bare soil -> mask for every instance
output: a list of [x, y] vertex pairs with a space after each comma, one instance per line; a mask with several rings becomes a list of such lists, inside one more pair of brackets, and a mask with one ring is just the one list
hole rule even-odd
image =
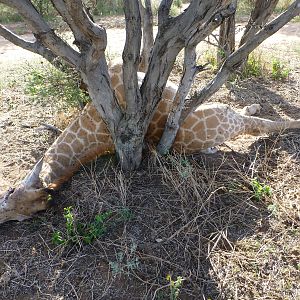
[[[169, 273], [174, 281], [179, 275], [185, 279], [179, 289], [179, 299], [300, 299], [300, 130], [295, 130], [263, 137], [243, 136], [222, 146], [217, 154], [209, 155], [199, 154], [189, 157], [174, 155], [164, 158], [158, 158], [151, 149], [146, 151], [144, 161], [140, 170], [127, 174], [120, 170], [112, 157], [104, 157], [81, 169], [53, 198], [53, 205], [45, 212], [28, 221], [7, 223], [0, 226], [0, 299], [170, 299], [170, 282], [166, 279]], [[32, 63], [39, 63], [36, 57], [0, 39], [0, 85], [1, 89], [0, 108], [0, 190], [4, 190], [20, 181], [56, 138], [55, 133], [42, 129], [41, 123], [59, 124], [59, 107], [55, 101], [34, 100], [24, 93], [24, 80]], [[212, 101], [227, 103], [236, 109], [256, 102], [262, 105], [261, 117], [276, 119], [287, 118], [300, 119], [300, 36], [299, 23], [291, 23], [264, 43], [259, 51], [270, 57], [277, 57], [292, 69], [286, 81], [274, 81], [269, 78], [249, 79], [237, 82], [228, 90], [225, 86], [213, 97]], [[64, 208], [72, 206], [76, 222], [87, 223], [100, 213], [108, 210], [112, 214], [107, 224], [107, 232], [89, 246], [82, 243], [56, 246], [52, 242], [53, 232], [59, 230], [65, 234]], [[255, 179], [271, 187], [272, 195], [255, 198], [251, 182]], [[123, 39], [121, 28], [107, 32], [111, 38], [111, 48], [117, 52]], [[210, 72], [199, 74], [196, 85], [203, 85], [211, 76]], [[175, 71], [172, 78], [178, 81], [178, 75]]]

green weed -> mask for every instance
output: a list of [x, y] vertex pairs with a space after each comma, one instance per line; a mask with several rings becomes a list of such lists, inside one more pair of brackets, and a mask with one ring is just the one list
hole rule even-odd
[[88, 95], [82, 91], [79, 87], [81, 81], [77, 73], [70, 69], [66, 68], [65, 72], [57, 69], [53, 66], [47, 63], [48, 64], [41, 64], [41, 66], [33, 67], [25, 79], [25, 92], [30, 95], [36, 99], [46, 99], [50, 100], [55, 99], [56, 103], [58, 98], [63, 108], [70, 107], [76, 107], [81, 106], [81, 107], [89, 101]]
[[129, 221], [133, 219], [133, 213], [130, 209], [125, 207], [126, 208], [123, 208], [118, 211], [118, 216], [119, 214], [120, 221]]
[[84, 224], [78, 224], [78, 232], [82, 237], [82, 239], [86, 244], [90, 244], [95, 240], [99, 238], [104, 235], [107, 231], [107, 223], [106, 225], [107, 220], [111, 217], [112, 213], [111, 211], [110, 211], [99, 214], [97, 214], [94, 218], [94, 219], [91, 223], [86, 225]]
[[272, 62], [271, 77], [275, 80], [285, 80], [288, 76], [290, 72], [290, 70], [286, 68], [285, 67], [278, 59], [274, 59]]
[[52, 235], [52, 243], [55, 245], [60, 245], [65, 243], [65, 240], [64, 240], [60, 231], [55, 231]]
[[296, 23], [300, 22], [300, 16], [298, 16], [294, 17], [291, 21], [291, 22]]
[[273, 215], [277, 215], [278, 211], [278, 206], [275, 204], [269, 204], [267, 208], [269, 212]]
[[0, 4], [0, 22], [3, 23], [19, 22], [22, 21], [22, 17], [14, 9], [9, 7], [9, 6], [2, 4]]
[[76, 216], [74, 214], [72, 206], [64, 208], [65, 229], [64, 233], [60, 231], [54, 231], [52, 235], [52, 242], [54, 245], [81, 244], [90, 244], [107, 233], [108, 227], [112, 227], [121, 222], [127, 222], [133, 218], [133, 213], [127, 208], [123, 208], [118, 211], [114, 220], [111, 218], [113, 214], [112, 211], [108, 211], [95, 215], [92, 221], [88, 223], [84, 223], [76, 220]]
[[244, 65], [242, 71], [242, 77], [244, 78], [257, 77], [261, 77], [265, 74], [266, 64], [261, 55], [259, 55], [256, 53], [251, 53], [248, 58], [247, 62]]
[[251, 184], [254, 194], [254, 198], [257, 200], [261, 200], [267, 196], [271, 196], [272, 192], [271, 193], [271, 188], [270, 186], [260, 182], [257, 178], [253, 178], [255, 179], [252, 179]]
[[137, 248], [137, 244], [133, 242], [130, 247], [129, 252], [126, 256], [126, 253], [122, 251], [116, 253], [116, 261], [110, 261], [109, 263], [113, 276], [123, 273], [127, 274], [139, 268], [139, 260], [138, 255], [137, 257], [135, 253]]
[[182, 285], [184, 278], [180, 276], [178, 276], [176, 280], [173, 280], [170, 274], [167, 275], [167, 280], [169, 281], [170, 285], [170, 300], [177, 300], [180, 292], [180, 289]]
[[214, 51], [208, 50], [204, 53], [204, 58], [205, 62], [209, 63], [212, 70], [213, 71], [217, 71], [218, 67], [217, 57], [216, 53], [212, 52]]
[[168, 158], [171, 163], [176, 169], [181, 178], [187, 179], [185, 178], [187, 178], [191, 175], [193, 171], [193, 167], [188, 159], [184, 157], [176, 157], [172, 155], [169, 155]]
[[279, 14], [286, 10], [293, 1], [291, 0], [279, 0], [278, 3], [275, 8], [274, 12], [278, 14]]
[[66, 230], [64, 234], [59, 231], [55, 231], [52, 235], [52, 241], [54, 245], [81, 244], [81, 242], [87, 244], [91, 244], [95, 240], [99, 238], [104, 235], [107, 231], [107, 225], [108, 221], [113, 212], [109, 211], [99, 214], [97, 214], [94, 218], [92, 222], [86, 224], [84, 223], [77, 222], [72, 207], [65, 207], [64, 210], [65, 228]]

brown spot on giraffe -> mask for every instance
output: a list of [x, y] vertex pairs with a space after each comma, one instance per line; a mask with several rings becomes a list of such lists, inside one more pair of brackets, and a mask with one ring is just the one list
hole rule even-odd
[[215, 116], [211, 116], [207, 118], [206, 117], [205, 121], [207, 129], [212, 129], [216, 128], [219, 124], [220, 123], [217, 117]]

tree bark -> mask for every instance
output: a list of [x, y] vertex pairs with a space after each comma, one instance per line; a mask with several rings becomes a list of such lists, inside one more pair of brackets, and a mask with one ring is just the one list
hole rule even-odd
[[116, 151], [121, 162], [122, 167], [128, 170], [137, 168], [140, 164], [142, 157], [142, 150], [145, 131], [145, 127], [143, 115], [143, 109], [144, 105], [139, 88], [137, 72], [139, 64], [142, 32], [141, 31], [141, 19], [139, 9], [139, 0], [124, 0], [124, 8], [126, 24], [126, 41], [122, 56], [123, 58], [123, 78], [126, 106], [125, 110], [118, 126], [115, 143]]
[[[219, 47], [217, 55], [217, 61], [219, 67], [223, 62], [230, 54], [234, 52], [235, 48], [235, 14], [232, 14], [232, 15], [225, 19], [223, 23], [221, 24], [219, 32]], [[237, 3], [238, 2], [234, 0], [233, 5], [236, 10]]]
[[55, 60], [58, 58], [52, 51], [45, 47], [38, 41], [33, 42], [27, 41], [15, 34], [4, 26], [0, 24], [0, 35], [2, 36], [9, 41], [18, 46], [22, 47], [22, 48], [32, 52], [40, 55], [50, 62], [56, 66]]
[[151, 4], [151, 0], [145, 0], [145, 8], [143, 5], [141, 0], [139, 0], [140, 14], [141, 14], [143, 31], [143, 43], [141, 55], [140, 60], [139, 71], [146, 73], [148, 69], [151, 54], [154, 41], [153, 30], [153, 17]]
[[163, 155], [167, 154], [175, 140], [177, 132], [179, 128], [179, 122], [180, 118], [185, 102], [186, 97], [193, 83], [195, 77], [199, 71], [203, 71], [205, 68], [205, 66], [196, 66], [196, 46], [189, 46], [185, 48], [184, 55], [184, 68], [180, 83], [174, 100], [171, 106], [170, 112], [168, 116], [164, 131], [162, 136], [157, 147], [158, 152]]
[[246, 26], [245, 30], [240, 42], [240, 46], [244, 44], [244, 43], [252, 38], [267, 22], [269, 18], [273, 12], [279, 0], [256, 0], [254, 7], [252, 11], [247, 25]]

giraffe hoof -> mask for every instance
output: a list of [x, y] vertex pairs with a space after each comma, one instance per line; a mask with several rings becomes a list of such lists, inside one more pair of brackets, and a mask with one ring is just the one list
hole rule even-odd
[[206, 149], [201, 150], [202, 153], [207, 154], [213, 154], [218, 152], [218, 149], [215, 147], [211, 147]]
[[260, 112], [261, 110], [261, 105], [259, 104], [252, 104], [252, 105], [244, 107], [242, 111], [242, 114], [246, 116], [251, 116], [256, 114]]

